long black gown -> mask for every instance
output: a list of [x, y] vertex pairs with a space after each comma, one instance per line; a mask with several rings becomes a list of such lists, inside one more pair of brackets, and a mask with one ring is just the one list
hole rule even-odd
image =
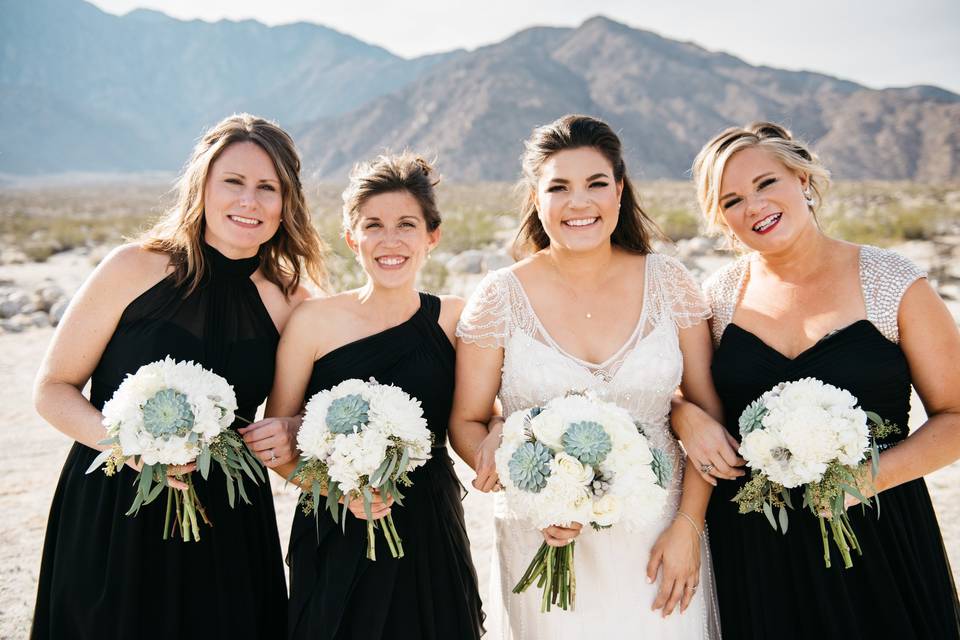
[[[762, 514], [739, 514], [732, 498], [748, 477], [733, 481], [721, 481], [713, 493], [707, 513], [723, 635], [734, 640], [813, 639], [863, 640], [885, 638], [900, 640], [960, 639], [960, 608], [937, 520], [924, 479], [918, 479], [880, 493], [880, 517], [875, 509], [850, 508], [849, 515], [864, 555], [853, 554], [853, 568], [845, 569], [831, 537], [832, 568], [825, 568], [819, 521], [807, 510], [801, 510], [802, 493], [794, 489], [787, 534], [774, 530]], [[726, 427], [739, 440], [738, 419], [745, 406], [779, 383], [811, 376], [850, 392], [860, 400], [860, 406], [898, 424], [902, 431], [880, 443], [882, 447], [892, 446], [907, 436], [911, 381], [907, 359], [898, 344], [886, 338], [870, 320], [863, 319], [829, 335], [791, 360], [734, 323], [727, 324], [712, 361], [713, 379], [724, 405]], [[868, 284], [875, 274], [877, 290], [885, 290], [880, 271], [863, 275]], [[874, 303], [872, 289], [865, 288], [868, 307]], [[865, 247], [865, 257], [879, 250]]]
[[317, 640], [468, 640], [480, 637], [483, 617], [461, 504], [462, 490], [445, 446], [454, 385], [455, 351], [439, 324], [440, 300], [421, 292], [421, 308], [404, 323], [333, 350], [315, 362], [306, 397], [351, 378], [394, 384], [421, 401], [435, 443], [430, 461], [410, 474], [413, 485], [404, 491], [404, 505], [392, 507], [393, 518], [404, 547], [404, 558], [393, 559], [381, 534], [377, 531], [376, 562], [366, 559], [366, 524], [348, 513], [345, 534], [326, 511], [320, 512], [318, 521], [298, 510], [294, 519], [289, 546], [290, 586], [289, 626], [291, 638]]
[[[247, 479], [248, 506], [238, 498], [234, 509], [228, 507], [225, 480], [217, 465], [212, 465], [207, 482], [194, 473], [195, 489], [214, 526], [201, 525], [201, 541], [162, 540], [165, 494], [133, 516], [124, 515], [134, 499], [135, 472], [127, 466], [111, 478], [100, 471], [84, 474], [98, 452], [76, 442], [67, 457], [51, 507], [44, 545], [32, 634], [35, 639], [227, 638], [236, 639], [282, 638], [286, 623], [286, 586], [270, 483], [255, 486]], [[127, 374], [166, 356], [198, 362], [226, 378], [236, 390], [240, 417], [251, 419], [271, 388], [278, 333], [250, 277], [260, 263], [258, 257], [232, 261], [206, 245], [204, 251], [210, 267], [202, 286], [185, 298], [169, 276], [128, 304], [92, 376], [91, 403], [101, 409]]]

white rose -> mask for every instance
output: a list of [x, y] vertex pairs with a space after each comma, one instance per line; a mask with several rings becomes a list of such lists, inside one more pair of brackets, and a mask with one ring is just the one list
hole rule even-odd
[[607, 526], [612, 525], [619, 521], [622, 511], [622, 507], [621, 500], [616, 496], [608, 493], [600, 498], [592, 501], [590, 520], [600, 526]]
[[562, 438], [569, 425], [560, 412], [555, 410], [547, 409], [531, 420], [530, 426], [536, 439], [540, 441], [547, 446], [554, 450], [562, 450]]
[[585, 465], [575, 458], [564, 452], [557, 454], [551, 462], [552, 473], [562, 474], [570, 478], [570, 481], [579, 485], [585, 486], [592, 482], [594, 475], [594, 469], [589, 465]]

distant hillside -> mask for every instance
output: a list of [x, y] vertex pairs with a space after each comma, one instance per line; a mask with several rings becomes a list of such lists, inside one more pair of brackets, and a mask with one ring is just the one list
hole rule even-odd
[[44, 173], [74, 170], [91, 171], [175, 169], [183, 162], [194, 140], [210, 125], [229, 113], [244, 111], [267, 115], [287, 126], [315, 118], [343, 113], [409, 82], [427, 68], [457, 53], [406, 60], [379, 48], [321, 26], [302, 23], [272, 27], [253, 21], [185, 22], [143, 9], [118, 18], [80, 0], [0, 0], [0, 144], [0, 173]]
[[960, 180], [960, 96], [934, 87], [875, 90], [825, 75], [752, 66], [734, 57], [596, 17], [575, 28], [529, 28], [499, 43], [469, 52], [458, 51], [408, 60], [328, 28], [306, 23], [269, 27], [254, 21], [185, 22], [143, 9], [118, 18], [80, 0], [0, 0], [0, 174], [177, 170], [202, 130], [228, 113], [248, 111], [275, 119], [295, 133], [312, 175], [341, 179], [354, 162], [389, 148], [411, 147], [439, 157], [441, 171], [449, 178], [467, 180], [513, 180], [518, 174], [521, 143], [533, 127], [572, 111], [593, 114], [608, 119], [623, 136], [632, 172], [643, 178], [684, 178], [696, 150], [720, 128], [761, 118], [783, 121], [815, 144], [836, 176], [845, 179]]
[[322, 119], [298, 129], [298, 137], [319, 176], [341, 177], [355, 158], [366, 157], [382, 149], [410, 147], [438, 154], [444, 175], [465, 180], [514, 179], [518, 174], [521, 143], [533, 127], [573, 111], [605, 117], [623, 136], [633, 172], [645, 178], [684, 178], [699, 147], [721, 128], [762, 118], [782, 121], [815, 144], [837, 177], [939, 181], [960, 179], [960, 96], [932, 87], [876, 90], [821, 74], [754, 67], [738, 59], [597, 17], [575, 29], [534, 28], [434, 67], [407, 86], [339, 117]]

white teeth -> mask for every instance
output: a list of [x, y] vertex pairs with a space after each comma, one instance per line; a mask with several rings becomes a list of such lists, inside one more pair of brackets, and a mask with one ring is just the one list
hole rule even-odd
[[247, 218], [235, 215], [229, 217], [234, 220], [244, 224], [255, 225], [260, 223], [260, 221], [256, 219]]
[[760, 223], [757, 224], [752, 227], [754, 231], [762, 231], [769, 227], [780, 219], [782, 214], [776, 213], [763, 219]]
[[396, 266], [404, 263], [407, 258], [403, 257], [383, 257], [376, 260], [381, 264], [387, 266]]
[[571, 226], [578, 227], [587, 226], [596, 222], [598, 218], [594, 217], [595, 218], [580, 219], [568, 220], [563, 223]]

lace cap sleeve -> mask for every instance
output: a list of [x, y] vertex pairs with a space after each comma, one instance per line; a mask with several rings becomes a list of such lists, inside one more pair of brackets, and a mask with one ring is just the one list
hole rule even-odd
[[674, 258], [660, 254], [648, 256], [655, 259], [655, 269], [653, 273], [661, 293], [662, 309], [665, 314], [673, 319], [679, 328], [687, 328], [711, 317], [711, 310], [702, 293], [699, 285], [692, 275], [680, 261]]
[[918, 279], [927, 277], [927, 273], [907, 258], [892, 251], [870, 246], [862, 246], [860, 252], [860, 278], [868, 319], [890, 342], [899, 343], [898, 313], [901, 299], [910, 285]]
[[710, 328], [715, 346], [719, 343], [724, 331], [731, 321], [740, 293], [747, 270], [749, 260], [745, 257], [741, 257], [734, 262], [722, 268], [710, 276], [705, 282], [703, 288], [707, 301], [711, 308], [713, 315]]
[[484, 277], [468, 300], [457, 325], [456, 334], [460, 340], [487, 348], [503, 348], [510, 333], [510, 314], [511, 310], [509, 288], [504, 280], [504, 275], [498, 271], [491, 271]]

